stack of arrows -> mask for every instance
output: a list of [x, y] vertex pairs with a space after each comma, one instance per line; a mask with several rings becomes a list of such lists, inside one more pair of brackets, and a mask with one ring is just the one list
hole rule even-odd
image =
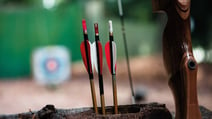
[[[80, 47], [81, 51], [82, 58], [86, 68], [89, 75], [91, 90], [92, 97], [94, 110], [97, 115], [98, 113], [97, 105], [93, 77], [93, 68], [95, 69], [98, 74], [99, 81], [99, 85], [101, 104], [102, 114], [104, 115], [106, 114], [105, 109], [104, 91], [103, 76], [102, 72], [103, 64], [103, 58], [102, 47], [99, 36], [98, 24], [96, 23], [94, 24], [95, 34], [95, 42], [91, 44], [89, 40], [88, 39], [87, 29], [85, 20], [83, 20], [82, 23], [83, 27], [84, 41], [82, 42]], [[108, 66], [112, 76], [113, 91], [114, 109], [114, 113], [117, 114], [118, 114], [118, 107], [116, 81], [116, 45], [113, 39], [113, 33], [112, 22], [110, 19], [109, 24], [109, 41], [106, 43], [105, 48], [105, 53]]]

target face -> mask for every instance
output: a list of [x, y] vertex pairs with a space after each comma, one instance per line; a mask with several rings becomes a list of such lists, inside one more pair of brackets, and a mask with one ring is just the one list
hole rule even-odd
[[34, 77], [39, 83], [46, 84], [58, 84], [63, 82], [66, 80], [70, 79], [70, 69], [71, 65], [69, 60], [70, 58], [68, 57], [70, 57], [67, 49], [63, 47], [46, 47], [42, 48], [36, 49], [34, 53], [33, 54], [33, 73]]

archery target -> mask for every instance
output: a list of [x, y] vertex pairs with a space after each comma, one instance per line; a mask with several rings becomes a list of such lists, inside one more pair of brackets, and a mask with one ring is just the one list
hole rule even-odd
[[66, 80], [70, 79], [71, 71], [70, 66], [71, 68], [70, 57], [68, 50], [65, 47], [61, 46], [51, 46], [53, 47], [48, 47], [38, 48], [34, 51], [33, 56], [32, 62], [33, 74], [34, 79], [40, 83], [45, 84], [59, 84], [65, 81]]

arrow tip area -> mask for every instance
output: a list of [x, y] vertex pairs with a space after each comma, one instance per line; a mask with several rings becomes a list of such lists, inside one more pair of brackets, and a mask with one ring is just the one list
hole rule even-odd
[[112, 33], [113, 33], [112, 20], [109, 20], [109, 32]]
[[84, 18], [82, 21], [83, 31], [87, 31], [86, 20]]
[[[89, 72], [87, 73], [92, 73], [92, 71], [91, 58], [90, 49], [91, 45], [90, 47], [90, 42], [88, 41], [84, 42], [82, 42], [80, 46], [81, 54], [83, 60], [84, 66], [85, 64], [86, 70]], [[87, 48], [84, 46], [87, 45]]]
[[95, 30], [95, 34], [98, 35], [99, 34], [98, 27], [98, 23], [95, 23], [94, 26]]

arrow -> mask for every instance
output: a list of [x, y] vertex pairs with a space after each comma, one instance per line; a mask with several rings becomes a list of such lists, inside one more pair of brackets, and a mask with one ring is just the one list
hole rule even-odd
[[103, 78], [102, 73], [103, 63], [103, 59], [102, 46], [100, 41], [99, 38], [98, 24], [96, 23], [94, 24], [95, 32], [95, 41], [92, 45], [93, 60], [93, 64], [95, 68], [98, 73], [99, 80], [99, 84], [100, 94], [101, 100], [102, 114], [105, 115], [105, 106], [104, 93]]
[[116, 58], [117, 60], [116, 55], [116, 45], [113, 39], [113, 31], [112, 22], [113, 21], [109, 20], [109, 41], [106, 43], [105, 48], [105, 53], [108, 66], [108, 67], [110, 71], [112, 76], [113, 89], [113, 93], [114, 107], [114, 111], [116, 115], [118, 112], [118, 108], [117, 104], [118, 106], [117, 95], [116, 79]]
[[120, 18], [122, 27], [122, 33], [124, 42], [125, 52], [126, 59], [128, 72], [129, 79], [130, 85], [132, 96], [132, 104], [135, 104], [135, 93], [134, 92], [132, 78], [131, 73], [129, 60], [128, 51], [126, 37], [125, 29], [124, 20], [124, 16], [122, 6], [122, 1], [120, 0], [118, 0], [118, 5]]
[[87, 29], [86, 25], [86, 21], [84, 20], [82, 20], [83, 32], [84, 36], [84, 40], [81, 44], [80, 46], [82, 58], [87, 71], [89, 75], [90, 83], [92, 98], [94, 110], [97, 115], [98, 113], [97, 107], [96, 96], [94, 84], [93, 75], [91, 61], [91, 52], [90, 54], [91, 48], [91, 44], [88, 39]]

